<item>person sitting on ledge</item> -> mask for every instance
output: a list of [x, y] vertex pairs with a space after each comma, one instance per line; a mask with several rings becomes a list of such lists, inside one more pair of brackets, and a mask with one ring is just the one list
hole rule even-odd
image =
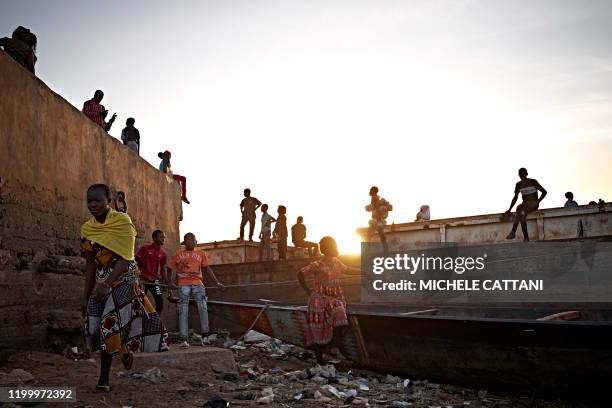
[[576, 201], [574, 201], [574, 196], [572, 192], [566, 192], [565, 195], [565, 197], [567, 200], [564, 205], [564, 208], [578, 208], [578, 205]]
[[35, 54], [36, 50], [37, 38], [30, 30], [22, 26], [18, 26], [13, 32], [11, 38], [4, 37], [0, 39], [0, 45], [9, 56], [33, 74], [36, 72], [34, 67], [37, 59]]
[[420, 211], [417, 213], [415, 221], [429, 221], [430, 219], [430, 209], [428, 205], [424, 205], [420, 207]]
[[82, 112], [91, 120], [102, 128], [108, 132], [111, 128], [116, 118], [116, 113], [112, 116], [108, 123], [104, 121], [108, 113], [104, 106], [100, 103], [104, 97], [104, 93], [100, 90], [96, 90], [92, 99], [87, 101], [84, 103]]
[[309, 257], [314, 257], [318, 255], [318, 244], [314, 242], [306, 241], [305, 239], [307, 235], [306, 231], [306, 227], [303, 223], [303, 217], [298, 215], [297, 222], [291, 228], [292, 244], [297, 248], [307, 248]]
[[[539, 203], [543, 200], [547, 193], [547, 191], [541, 186], [537, 180], [533, 179], [527, 178], [528, 173], [525, 168], [520, 168], [518, 172], [520, 179], [520, 181], [516, 183], [514, 194], [510, 207], [505, 214], [509, 215], [517, 200], [519, 192], [521, 193], [523, 202], [517, 206], [516, 216], [511, 231], [506, 238], [509, 239], [514, 239], [519, 222], [523, 233], [524, 241], [529, 241], [529, 237], [527, 227], [527, 215], [532, 212], [538, 209]], [[538, 197], [538, 192], [539, 190], [542, 194]]]
[[170, 151], [166, 150], [166, 151], [158, 153], [158, 157], [163, 161], [160, 162], [159, 169], [160, 171], [166, 174], [179, 182], [181, 186], [181, 193], [182, 201], [190, 205], [190, 201], [186, 198], [186, 177], [173, 173], [170, 162], [171, 155]]

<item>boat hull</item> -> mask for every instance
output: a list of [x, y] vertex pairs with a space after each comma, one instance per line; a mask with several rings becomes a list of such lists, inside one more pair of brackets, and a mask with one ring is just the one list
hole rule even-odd
[[[541, 321], [530, 319], [480, 317], [476, 318], [427, 315], [403, 315], [399, 313], [374, 313], [362, 311], [348, 312], [350, 329], [344, 340], [344, 355], [359, 366], [405, 376], [492, 390], [533, 394], [574, 397], [578, 395], [590, 399], [596, 399], [610, 393], [607, 386], [612, 375], [612, 323], [607, 321]], [[208, 303], [210, 312], [221, 318], [258, 331], [302, 347], [306, 347], [306, 307], [290, 307], [213, 301]]]

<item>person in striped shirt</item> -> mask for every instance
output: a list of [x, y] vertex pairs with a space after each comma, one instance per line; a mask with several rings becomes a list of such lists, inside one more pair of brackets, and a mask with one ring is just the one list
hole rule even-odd
[[[511, 232], [508, 234], [507, 239], [514, 239], [516, 236], [516, 232], [519, 222], [523, 233], [524, 241], [529, 241], [529, 237], [527, 227], [527, 215], [532, 212], [537, 210], [541, 201], [543, 200], [547, 193], [537, 180], [528, 178], [528, 171], [524, 168], [520, 168], [518, 173], [521, 180], [516, 183], [514, 194], [510, 207], [506, 212], [506, 215], [509, 215], [518, 198], [518, 194], [521, 193], [523, 202], [516, 207], [516, 215]], [[542, 194], [538, 196], [538, 191]]]

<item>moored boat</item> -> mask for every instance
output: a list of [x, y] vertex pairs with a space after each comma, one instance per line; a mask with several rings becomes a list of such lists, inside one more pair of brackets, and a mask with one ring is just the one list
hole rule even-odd
[[[418, 309], [393, 305], [348, 305], [350, 330], [344, 341], [343, 354], [356, 365], [415, 378], [421, 378], [460, 385], [514, 392], [547, 395], [566, 395], [590, 400], [604, 398], [610, 392], [607, 386], [612, 370], [612, 304], [588, 305], [575, 305], [570, 309], [562, 305], [542, 307], [537, 305], [520, 307], [504, 307], [476, 306], [459, 308], [446, 306]], [[305, 346], [306, 334], [306, 307], [259, 303], [247, 303], [208, 301], [209, 311], [220, 318], [299, 346]]]

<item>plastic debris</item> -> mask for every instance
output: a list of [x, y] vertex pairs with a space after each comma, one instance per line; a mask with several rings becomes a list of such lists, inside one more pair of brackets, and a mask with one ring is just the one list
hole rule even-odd
[[206, 402], [203, 406], [203, 407], [212, 408], [226, 408], [231, 404], [219, 396], [215, 395]]

